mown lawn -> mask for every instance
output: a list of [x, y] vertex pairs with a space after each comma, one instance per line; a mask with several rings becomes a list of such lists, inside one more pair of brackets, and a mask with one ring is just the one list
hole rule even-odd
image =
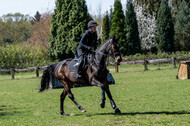
[[114, 110], [112, 109], [108, 99], [106, 101], [106, 107], [103, 109], [99, 107], [101, 92], [100, 88], [94, 87], [83, 87], [73, 88], [72, 91], [76, 99], [87, 112], [85, 113], [81, 113], [70, 99], [66, 96], [65, 103], [65, 112], [71, 116], [64, 117], [59, 114], [59, 103], [60, 95], [63, 89], [57, 89], [46, 91], [43, 93], [37, 93], [37, 89], [40, 85], [40, 78], [36, 78], [34, 73], [17, 73], [15, 76], [16, 80], [11, 80], [11, 75], [0, 75], [0, 126], [68, 126], [75, 126], [98, 125], [96, 126], [105, 125], [174, 125], [183, 126], [190, 125], [190, 80], [179, 80], [175, 79], [178, 69], [166, 64], [158, 66], [154, 65], [149, 65], [149, 71], [143, 71], [143, 66], [141, 65], [119, 66], [119, 73], [115, 73], [113, 67], [109, 67], [110, 71], [114, 77], [116, 84], [110, 86], [110, 90], [117, 105], [123, 114], [117, 115], [114, 114]]

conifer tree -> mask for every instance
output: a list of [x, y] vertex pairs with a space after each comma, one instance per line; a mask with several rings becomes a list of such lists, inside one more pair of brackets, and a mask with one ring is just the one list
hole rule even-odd
[[134, 7], [132, 1], [133, 0], [128, 0], [127, 2], [126, 9], [125, 24], [125, 28], [127, 48], [127, 55], [133, 55], [137, 53], [140, 53], [141, 52], [141, 48], [139, 36], [138, 27], [136, 16], [136, 13], [134, 11]]
[[152, 15], [154, 11], [155, 12], [158, 13], [161, 1], [162, 0], [133, 0], [138, 4], [147, 6], [145, 7], [147, 12]]
[[158, 47], [159, 51], [164, 52], [170, 52], [174, 51], [174, 27], [173, 23], [170, 9], [168, 5], [168, 0], [162, 0], [159, 10], [157, 18], [157, 22], [158, 36]]
[[70, 58], [76, 53], [76, 49], [82, 35], [87, 28], [87, 25], [88, 21], [92, 20], [91, 16], [88, 13], [86, 4], [85, 0], [57, 0], [56, 3], [56, 8], [52, 17], [51, 26], [51, 31], [49, 43], [50, 43], [50, 54], [53, 60], [54, 59], [63, 60], [63, 59]]
[[190, 9], [190, 4], [187, 3], [190, 3], [190, 1], [188, 0], [171, 0], [171, 1], [173, 8], [172, 10], [173, 14], [174, 18], [175, 17], [179, 10], [180, 3], [184, 1], [189, 5], [187, 5]]
[[107, 11], [106, 14], [103, 19], [102, 33], [102, 41], [104, 41], [108, 39], [109, 37], [110, 28], [109, 27], [109, 16]]
[[[181, 3], [179, 7], [179, 10], [176, 16], [175, 21], [175, 42], [176, 44], [174, 45], [180, 45], [182, 50], [185, 51], [189, 51], [190, 49], [190, 8], [189, 10], [188, 5], [186, 1], [185, 1], [181, 2]], [[179, 48], [178, 49], [179, 51]]]
[[35, 22], [39, 22], [41, 18], [41, 14], [37, 11], [35, 15], [34, 16], [33, 21]]
[[112, 22], [110, 34], [112, 36], [120, 37], [119, 42], [120, 46], [120, 50], [123, 55], [126, 55], [127, 53], [125, 38], [124, 35], [125, 37], [124, 32], [124, 19], [125, 21], [124, 17], [125, 19], [124, 15], [121, 2], [119, 1], [121, 0], [116, 0], [114, 4], [114, 8]]
[[112, 6], [110, 6], [110, 10], [109, 19], [109, 28], [111, 29], [112, 22], [113, 16], [113, 10]]

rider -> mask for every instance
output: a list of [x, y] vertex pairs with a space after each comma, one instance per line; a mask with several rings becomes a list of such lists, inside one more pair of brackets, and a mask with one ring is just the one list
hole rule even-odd
[[88, 22], [88, 30], [86, 31], [85, 32], [83, 35], [77, 48], [78, 64], [77, 62], [78, 66], [79, 64], [76, 77], [78, 78], [82, 77], [81, 72], [82, 62], [84, 57], [83, 56], [84, 54], [89, 53], [90, 53], [92, 48], [94, 48], [95, 51], [97, 47], [97, 39], [96, 26], [98, 26], [97, 22], [93, 21], [89, 21], [91, 22]]

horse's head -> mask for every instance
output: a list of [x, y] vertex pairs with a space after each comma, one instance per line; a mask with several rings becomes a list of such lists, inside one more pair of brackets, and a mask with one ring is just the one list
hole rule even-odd
[[123, 60], [122, 59], [120, 51], [120, 46], [118, 42], [120, 38], [115, 38], [115, 36], [111, 39], [110, 43], [110, 47], [108, 48], [110, 48], [108, 53], [114, 58], [117, 63], [119, 63]]

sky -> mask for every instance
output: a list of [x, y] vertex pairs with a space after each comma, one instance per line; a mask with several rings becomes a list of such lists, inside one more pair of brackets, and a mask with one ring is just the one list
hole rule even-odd
[[[0, 16], [2, 16], [9, 13], [13, 13], [13, 14], [18, 12], [22, 14], [28, 14], [33, 17], [38, 10], [41, 14], [46, 12], [49, 11], [53, 11], [55, 7], [55, 1], [57, 0], [0, 0]], [[105, 12], [110, 10], [110, 6], [113, 6], [114, 4], [114, 0], [86, 0], [86, 3], [88, 7], [89, 13], [95, 15], [93, 14], [98, 14], [99, 11], [97, 10], [101, 10], [101, 14], [105, 14]], [[125, 7], [125, 1], [127, 0], [121, 0], [123, 7]]]

